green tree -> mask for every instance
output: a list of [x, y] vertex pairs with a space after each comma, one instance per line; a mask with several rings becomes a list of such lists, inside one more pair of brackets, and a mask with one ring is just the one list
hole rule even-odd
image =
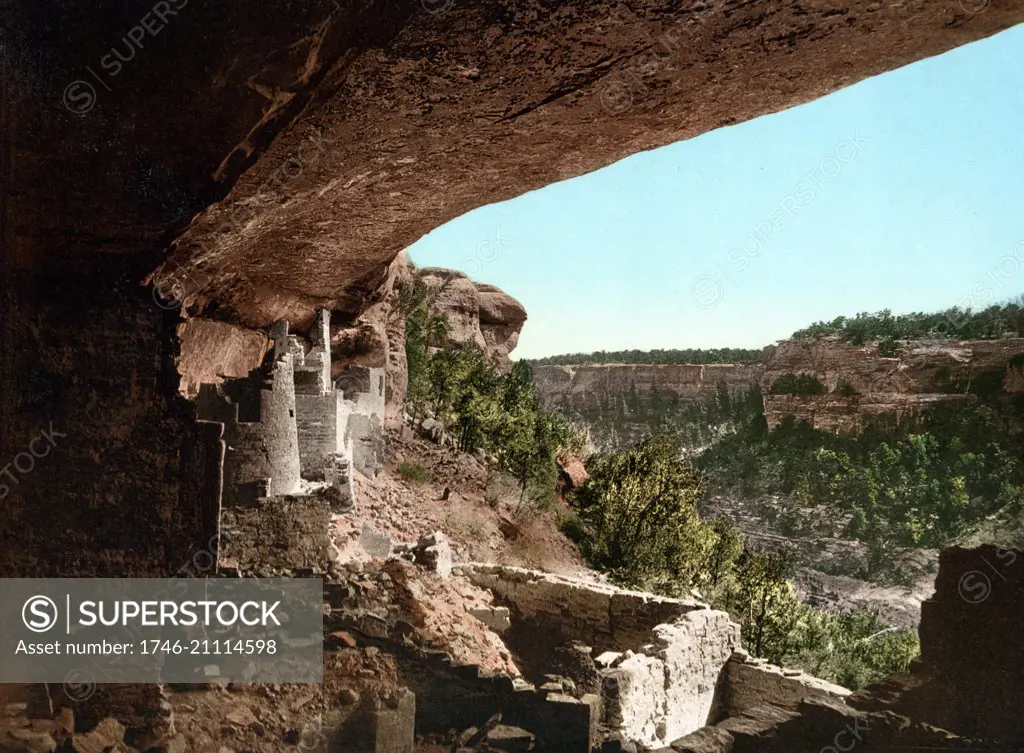
[[413, 275], [399, 281], [396, 291], [397, 308], [404, 320], [405, 341], [408, 381], [406, 403], [414, 415], [421, 415], [425, 409], [429, 388], [427, 382], [430, 357], [429, 348], [446, 344], [448, 336], [447, 320], [432, 311], [428, 286], [417, 276]]
[[592, 458], [588, 465], [590, 480], [577, 494], [574, 501], [588, 533], [581, 546], [595, 567], [610, 573], [617, 582], [626, 586], [656, 588], [682, 593], [696, 582], [714, 542], [712, 532], [700, 522], [694, 504], [702, 488], [691, 467], [682, 459], [679, 443], [669, 436], [646, 437], [630, 451]]
[[765, 657], [775, 662], [782, 662], [789, 650], [792, 634], [801, 615], [800, 605], [788, 580], [793, 568], [793, 558], [788, 550], [765, 552], [747, 549], [738, 560], [736, 568], [736, 586], [726, 597], [724, 602], [740, 623], [745, 644], [755, 655]]

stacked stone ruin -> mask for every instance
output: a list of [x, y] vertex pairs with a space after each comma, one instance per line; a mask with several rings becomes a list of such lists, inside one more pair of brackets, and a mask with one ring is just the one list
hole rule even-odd
[[242, 566], [249, 563], [272, 567], [307, 567], [322, 571], [328, 563], [323, 555], [331, 513], [347, 513], [355, 506], [354, 471], [375, 476], [383, 463], [384, 369], [353, 366], [344, 367], [337, 385], [332, 378], [329, 311], [320, 310], [306, 343], [290, 333], [287, 321], [276, 322], [270, 333], [274, 345], [265, 362], [244, 378], [200, 386], [196, 403], [199, 421], [221, 426], [224, 445], [222, 506], [220, 517], [220, 557]]

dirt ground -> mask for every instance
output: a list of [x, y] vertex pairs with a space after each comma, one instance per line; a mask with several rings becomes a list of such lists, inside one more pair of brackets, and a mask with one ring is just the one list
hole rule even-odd
[[[388, 464], [375, 479], [357, 475], [357, 501], [355, 511], [336, 518], [333, 524], [333, 538], [344, 560], [366, 558], [358, 543], [364, 525], [368, 523], [397, 542], [414, 542], [424, 534], [440, 530], [450, 538], [455, 560], [497, 563], [539, 569], [559, 574], [593, 578], [577, 548], [557, 528], [558, 503], [550, 510], [542, 511], [518, 505], [518, 493], [512, 482], [476, 456], [460, 453], [407, 434], [392, 436]], [[421, 472], [423, 478], [404, 479], [400, 468]]]

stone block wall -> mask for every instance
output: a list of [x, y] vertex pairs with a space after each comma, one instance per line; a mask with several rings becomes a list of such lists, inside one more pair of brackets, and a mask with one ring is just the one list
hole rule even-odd
[[808, 697], [816, 698], [841, 699], [848, 697], [852, 691], [803, 673], [798, 670], [785, 670], [758, 659], [751, 659], [744, 653], [738, 653], [726, 665], [726, 691], [723, 696], [720, 714], [725, 717], [736, 716], [756, 707], [767, 703], [794, 709], [799, 701]]
[[490, 589], [500, 600], [511, 606], [518, 620], [528, 622], [539, 637], [546, 637], [553, 645], [572, 640], [581, 641], [593, 647], [595, 655], [607, 651], [621, 651], [638, 648], [650, 642], [652, 630], [659, 624], [670, 622], [687, 613], [708, 608], [699, 602], [674, 599], [597, 584], [583, 582], [551, 574], [504, 566], [474, 563], [455, 569], [478, 586]]
[[348, 365], [342, 369], [341, 375], [335, 380], [335, 387], [344, 393], [348, 416], [345, 424], [344, 445], [351, 448], [353, 465], [364, 475], [374, 477], [384, 465], [386, 440], [383, 426], [386, 418], [386, 376], [384, 368], [355, 365]]
[[600, 665], [601, 699], [605, 729], [643, 746], [660, 747], [709, 723], [720, 706], [726, 679], [724, 668], [735, 651], [740, 648], [740, 630], [727, 613], [716, 611], [698, 602], [666, 598], [519, 568], [475, 563], [454, 568], [477, 586], [488, 588], [513, 611], [512, 627], [502, 634], [516, 658], [542, 664], [546, 656], [550, 662], [556, 648], [570, 642], [585, 642]]
[[727, 613], [704, 609], [686, 613], [670, 624], [658, 625], [653, 631], [652, 642], [614, 667], [602, 671], [606, 726], [628, 739], [649, 747], [661, 747], [708, 724], [720, 700], [726, 679], [723, 672], [732, 654], [740, 646], [740, 630]]
[[[221, 422], [225, 425], [224, 436], [227, 446], [224, 471], [226, 501], [241, 502], [260, 496], [295, 493], [299, 490], [300, 468], [291, 355], [286, 354], [256, 370], [245, 379], [223, 385], [201, 385], [197, 402], [198, 415], [205, 420]], [[264, 489], [267, 479], [271, 482], [269, 488]]]
[[332, 456], [337, 454], [350, 455], [345, 439], [348, 417], [348, 410], [341, 390], [333, 390], [323, 394], [296, 394], [296, 425], [301, 474], [303, 478], [315, 480], [322, 479]]

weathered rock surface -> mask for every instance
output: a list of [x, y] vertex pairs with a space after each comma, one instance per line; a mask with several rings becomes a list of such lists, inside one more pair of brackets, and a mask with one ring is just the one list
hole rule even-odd
[[449, 325], [449, 336], [455, 343], [475, 345], [486, 351], [496, 363], [507, 366], [509, 353], [516, 347], [520, 333], [527, 318], [526, 309], [510, 295], [493, 286], [474, 282], [461, 272], [437, 268], [426, 268], [417, 273], [427, 286], [432, 299], [432, 307], [436, 313], [445, 317]]
[[685, 403], [712, 400], [723, 386], [732, 393], [745, 391], [760, 385], [764, 371], [761, 365], [707, 364], [654, 365], [650, 364], [599, 364], [575, 366], [542, 365], [534, 367], [534, 379], [540, 392], [548, 404], [573, 410], [584, 410], [605, 407], [618, 402], [624, 397], [634, 393], [640, 399], [649, 401], [657, 397], [666, 400], [675, 400]]
[[[1010, 395], [1024, 394], [1024, 338], [968, 341], [903, 341], [898, 357], [882, 357], [878, 352], [878, 342], [855, 346], [828, 337], [809, 341], [787, 340], [767, 350], [763, 378], [766, 417], [770, 426], [776, 426], [788, 414], [821, 429], [848, 432], [862, 427], [865, 421], [881, 416], [890, 416], [897, 419], [938, 403], [959, 401], [976, 390], [999, 389]], [[827, 394], [812, 396], [773, 395], [769, 388], [779, 376], [794, 373], [814, 374], [824, 384]], [[838, 389], [845, 383], [848, 396]]]
[[[1003, 28], [1021, 19], [1024, 9], [1017, 0], [989, 4], [983, 13], [969, 13], [959, 1], [890, 4], [859, 0], [838, 8], [825, 0], [790, 5], [725, 2], [687, 9], [667, 0], [650, 0], [632, 7], [575, 0], [554, 5], [498, 0], [481, 4], [451, 3], [425, 14], [417, 3], [311, 4], [298, 19], [268, 13], [257, 20], [262, 34], [278, 26], [277, 46], [263, 36], [244, 49], [226, 48], [221, 55], [247, 64], [221, 70], [227, 85], [251, 79], [253, 83], [222, 102], [237, 113], [219, 142], [208, 134], [209, 147], [220, 146], [219, 159], [206, 170], [222, 187], [249, 164], [224, 201], [197, 218], [179, 242], [167, 275], [182, 270], [206, 275], [199, 290], [189, 292], [189, 307], [204, 311], [213, 299], [248, 325], [260, 325], [284, 317], [301, 322], [305, 308], [331, 300], [358, 306], [364, 281], [426, 231], [473, 208], [602, 166], [629, 154], [812, 99], [833, 89]], [[229, 228], [220, 243], [216, 231], [226, 223]], [[189, 19], [192, 24], [205, 20], [200, 10]], [[192, 80], [197, 92], [211, 85]]]
[[[554, 5], [506, 0], [438, 5], [360, 0], [343, 4], [314, 0], [298, 8], [269, 5], [252, 14], [229, 5], [183, 5], [114, 77], [104, 68], [103, 86], [85, 81], [125, 30], [139, 25], [140, 12], [117, 3], [69, 4], [45, 12], [32, 3], [8, 0], [3, 14], [9, 54], [4, 121], [13, 188], [7, 194], [10, 266], [44, 268], [60, 256], [73, 267], [95, 255], [132, 255], [152, 269], [166, 240], [186, 230], [160, 277], [181, 279], [188, 309], [208, 313], [215, 298], [219, 315], [250, 326], [265, 326], [282, 317], [302, 326], [320, 306], [357, 309], [387, 262], [425, 232], [467, 211], [602, 166], [633, 153], [816, 98], [839, 87], [1004, 29], [1024, 18], [1020, 0], [974, 5], [953, 1], [890, 4], [867, 0], [787, 4], [716, 2], [690, 8], [668, 0], [649, 0], [632, 7], [574, 0]], [[211, 50], [209, 37], [226, 41]]]

